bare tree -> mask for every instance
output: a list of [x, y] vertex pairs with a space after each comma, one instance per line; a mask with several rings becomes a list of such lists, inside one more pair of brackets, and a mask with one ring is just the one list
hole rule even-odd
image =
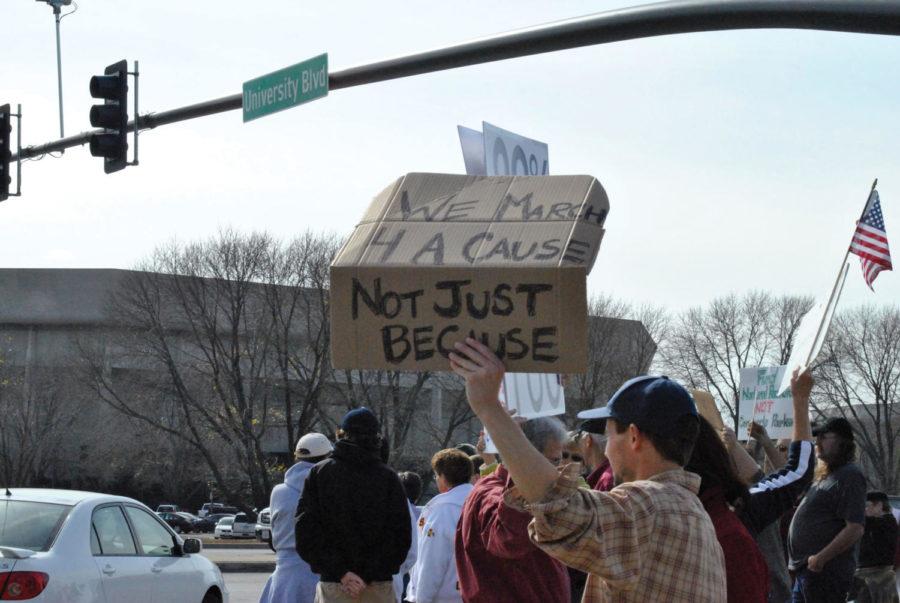
[[339, 246], [339, 239], [330, 235], [321, 236], [308, 232], [294, 240], [285, 249], [276, 249], [270, 257], [266, 272], [268, 281], [264, 288], [267, 304], [272, 314], [273, 326], [272, 340], [283, 393], [283, 416], [287, 449], [291, 449], [301, 434], [308, 432], [320, 416], [318, 403], [331, 377], [329, 358], [330, 348], [330, 330], [328, 300], [330, 264]]
[[75, 409], [63, 394], [65, 390], [62, 377], [58, 374], [54, 376], [46, 369], [11, 367], [0, 358], [0, 451], [0, 480], [7, 486], [33, 486], [40, 485], [48, 471], [61, 461], [56, 455], [64, 428], [71, 420]]
[[732, 295], [714, 299], [708, 306], [692, 308], [678, 315], [673, 324], [663, 350], [661, 365], [666, 372], [695, 388], [711, 392], [722, 404], [738, 430], [738, 408], [741, 368], [783, 363], [787, 360], [799, 321], [812, 304], [811, 298], [784, 296], [775, 299], [769, 293], [754, 291], [739, 297]]
[[900, 460], [898, 456], [898, 436], [900, 432], [900, 306], [882, 307], [864, 306], [839, 314], [834, 320], [816, 371], [818, 395], [814, 396], [814, 410], [823, 416], [843, 416], [855, 426], [856, 438], [865, 463], [873, 470], [868, 473], [873, 484], [888, 492], [895, 492], [900, 484]]
[[[117, 410], [191, 446], [202, 457], [218, 490], [229, 499], [262, 506], [268, 498], [272, 483], [271, 460], [262, 447], [266, 432], [274, 425], [306, 425], [320, 389], [328, 328], [323, 324], [325, 292], [302, 285], [322, 281], [323, 258], [303, 256], [304, 252], [327, 255], [334, 244], [311, 237], [302, 238], [283, 249], [267, 234], [241, 235], [227, 229], [210, 241], [185, 245], [171, 244], [157, 250], [137, 271], [129, 274], [110, 301], [110, 313], [122, 327], [99, 346], [84, 346], [88, 378], [99, 397]], [[118, 365], [111, 365], [109, 357], [117, 358]]]
[[572, 376], [567, 387], [567, 409], [570, 415], [593, 406], [613, 393], [623, 382], [648, 370], [657, 349], [656, 337], [665, 338], [668, 330], [668, 315], [662, 307], [649, 305], [635, 308], [628, 303], [602, 295], [590, 298], [588, 305], [588, 368], [586, 373]]

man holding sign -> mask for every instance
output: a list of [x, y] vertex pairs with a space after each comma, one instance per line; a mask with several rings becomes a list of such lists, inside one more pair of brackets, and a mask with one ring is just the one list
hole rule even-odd
[[577, 465], [569, 465], [560, 474], [527, 439], [499, 403], [498, 391], [506, 367], [486, 346], [469, 337], [450, 356], [452, 370], [465, 379], [468, 403], [490, 432], [517, 487], [505, 496], [506, 505], [528, 511], [534, 518], [527, 528], [533, 542], [548, 554], [574, 568], [589, 572], [584, 601], [590, 603], [608, 601], [631, 602], [660, 601], [695, 603], [726, 601], [724, 558], [711, 521], [696, 496], [700, 478], [683, 470], [700, 426], [692, 397], [683, 387], [663, 377], [640, 377], [625, 383], [606, 405], [608, 431], [607, 453], [619, 486], [607, 493], [578, 488]]

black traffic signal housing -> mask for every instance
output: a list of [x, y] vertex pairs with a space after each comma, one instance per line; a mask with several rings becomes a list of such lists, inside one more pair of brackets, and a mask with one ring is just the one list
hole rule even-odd
[[11, 130], [11, 110], [9, 104], [0, 105], [0, 202], [7, 200], [9, 196], [9, 190], [11, 181], [10, 166], [11, 152], [10, 148]]
[[90, 81], [90, 96], [105, 100], [104, 105], [93, 105], [90, 110], [90, 122], [93, 127], [105, 128], [106, 132], [91, 135], [89, 145], [91, 155], [104, 158], [104, 172], [111, 173], [122, 169], [127, 165], [128, 83], [128, 70], [126, 61], [122, 60], [105, 68], [105, 75], [92, 77]]

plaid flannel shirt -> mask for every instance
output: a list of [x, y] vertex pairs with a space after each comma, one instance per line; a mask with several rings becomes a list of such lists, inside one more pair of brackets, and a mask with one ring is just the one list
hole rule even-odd
[[651, 602], [721, 603], [727, 600], [724, 558], [711, 521], [696, 495], [700, 484], [699, 476], [680, 469], [660, 473], [648, 479], [623, 484], [606, 493], [577, 487], [575, 466], [569, 465], [543, 500], [537, 503], [526, 504], [513, 489], [506, 494], [506, 504], [529, 511], [535, 517], [529, 526], [530, 538], [545, 552], [569, 566], [589, 573], [582, 603], [629, 602]]

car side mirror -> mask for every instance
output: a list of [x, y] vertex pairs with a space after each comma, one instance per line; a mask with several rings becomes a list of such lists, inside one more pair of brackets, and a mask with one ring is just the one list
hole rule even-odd
[[202, 550], [202, 543], [200, 539], [194, 538], [188, 538], [184, 540], [181, 548], [184, 554], [199, 554]]

